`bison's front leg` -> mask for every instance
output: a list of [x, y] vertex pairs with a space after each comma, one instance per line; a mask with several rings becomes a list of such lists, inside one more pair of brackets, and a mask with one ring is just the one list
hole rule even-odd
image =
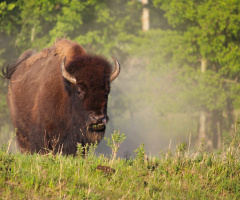
[[46, 130], [45, 130], [41, 127], [37, 127], [35, 126], [30, 129], [31, 130], [29, 134], [29, 149], [31, 153], [31, 154], [36, 153], [40, 153], [44, 154], [47, 153], [52, 150]]
[[25, 137], [19, 129], [16, 131], [17, 140], [19, 147], [19, 149], [21, 153], [25, 153], [30, 151], [29, 145], [29, 141], [26, 135]]

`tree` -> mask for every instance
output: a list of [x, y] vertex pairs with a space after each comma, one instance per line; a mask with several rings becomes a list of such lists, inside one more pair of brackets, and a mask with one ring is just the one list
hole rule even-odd
[[[199, 141], [204, 137], [209, 146], [219, 146], [221, 143], [222, 128], [229, 129], [229, 122], [232, 123], [232, 119], [233, 109], [239, 108], [236, 103], [240, 100], [234, 93], [239, 93], [238, 75], [239, 73], [239, 55], [240, 41], [238, 37], [240, 30], [239, 1], [235, 0], [229, 1], [220, 0], [216, 1], [186, 0], [182, 1], [172, 0], [168, 1], [164, 0], [153, 0], [154, 6], [165, 12], [164, 17], [167, 18], [170, 27], [160, 27], [143, 34], [136, 38], [133, 47], [135, 53], [136, 48], [144, 60], [150, 71], [171, 78], [166, 80], [171, 83], [162, 82], [163, 85], [171, 84], [171, 91], [167, 88], [169, 94], [166, 93], [165, 97], [159, 95], [159, 100], [166, 110], [161, 112], [166, 113], [171, 111], [178, 112], [185, 112], [200, 113], [199, 118]], [[158, 90], [159, 84], [153, 84], [155, 89]], [[157, 82], [160, 78], [153, 75]], [[228, 113], [225, 119], [223, 113]], [[168, 107], [162, 103], [167, 102]], [[142, 47], [139, 48], [140, 42]]]

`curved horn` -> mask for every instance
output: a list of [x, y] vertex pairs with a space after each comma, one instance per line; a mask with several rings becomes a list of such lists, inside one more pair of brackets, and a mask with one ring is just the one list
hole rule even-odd
[[116, 79], [120, 72], [120, 64], [115, 57], [112, 56], [113, 59], [115, 64], [115, 68], [110, 77], [110, 82], [111, 82], [115, 79]]
[[61, 64], [61, 69], [63, 77], [69, 81], [70, 82], [74, 84], [78, 83], [77, 82], [75, 77], [74, 77], [66, 71], [65, 66], [65, 62], [66, 58], [65, 56]]

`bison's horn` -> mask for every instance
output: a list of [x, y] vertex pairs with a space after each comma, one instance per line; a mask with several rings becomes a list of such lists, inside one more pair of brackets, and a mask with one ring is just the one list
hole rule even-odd
[[65, 62], [66, 58], [65, 56], [61, 64], [61, 69], [63, 77], [69, 81], [70, 82], [74, 84], [78, 83], [77, 82], [75, 77], [74, 77], [66, 71], [65, 66]]
[[117, 79], [118, 74], [119, 76], [120, 70], [120, 65], [116, 58], [112, 56], [113, 59], [115, 64], [115, 68], [110, 77], [110, 82], [112, 82], [116, 77]]

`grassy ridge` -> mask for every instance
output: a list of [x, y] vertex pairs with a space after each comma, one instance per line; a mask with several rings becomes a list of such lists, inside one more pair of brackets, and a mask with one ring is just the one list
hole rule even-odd
[[202, 151], [202, 146], [196, 152], [189, 154], [185, 143], [179, 145], [175, 154], [169, 152], [158, 157], [147, 157], [142, 144], [136, 151], [136, 158], [127, 160], [118, 158], [115, 156], [121, 142], [125, 138], [116, 133], [114, 137], [108, 139], [108, 144], [113, 148], [113, 154], [109, 158], [103, 155], [97, 156], [94, 154], [95, 146], [91, 146], [85, 156], [79, 156], [86, 149], [79, 146], [78, 153], [75, 157], [49, 154], [45, 155], [33, 154], [35, 155], [9, 154], [5, 148], [0, 151], [0, 195], [1, 199], [240, 199], [240, 168], [238, 139], [233, 138], [233, 141], [218, 152], [210, 154]]

